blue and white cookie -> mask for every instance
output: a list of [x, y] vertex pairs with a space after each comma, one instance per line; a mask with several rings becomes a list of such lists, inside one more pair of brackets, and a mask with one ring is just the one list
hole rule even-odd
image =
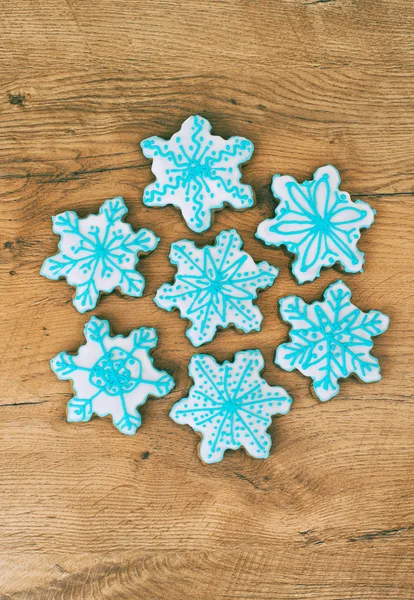
[[254, 196], [252, 188], [248, 185], [240, 183], [241, 173], [239, 166], [251, 158], [254, 149], [253, 142], [238, 136], [231, 137], [227, 140], [210, 134], [211, 124], [203, 117], [197, 115], [189, 117], [182, 125], [181, 129], [167, 141], [156, 136], [145, 139], [141, 143], [143, 154], [153, 160], [152, 169], [157, 180], [145, 188], [143, 199], [145, 205], [153, 207], [161, 207], [171, 204], [179, 208], [189, 228], [195, 232], [203, 232], [210, 227], [212, 210], [220, 210], [226, 202], [237, 209], [246, 209], [254, 204]]
[[145, 285], [145, 278], [135, 270], [139, 253], [147, 253], [155, 249], [160, 239], [151, 231], [144, 228], [135, 233], [129, 224], [121, 221], [128, 210], [122, 198], [118, 197], [106, 200], [99, 210], [99, 214], [80, 219], [74, 211], [68, 211], [53, 217], [53, 231], [61, 237], [58, 254], [45, 260], [39, 274], [55, 281], [63, 276], [70, 285], [77, 287], [73, 303], [78, 312], [83, 313], [96, 307], [100, 292], [110, 293], [117, 287], [126, 295], [137, 297], [142, 296]]
[[244, 332], [259, 331], [263, 317], [259, 309], [253, 302], [257, 297], [258, 290], [271, 286], [278, 274], [279, 270], [266, 262], [255, 263], [252, 257], [242, 250], [242, 239], [235, 229], [227, 231], [223, 231], [217, 236], [215, 245], [198, 248], [192, 241], [182, 240], [172, 244], [170, 252], [170, 261], [177, 266], [178, 271], [173, 285], [167, 283], [162, 285], [158, 291], [154, 300], [159, 307], [169, 311], [177, 307], [183, 318], [187, 318], [193, 323], [186, 333], [192, 344], [197, 347], [213, 339], [218, 327], [225, 328], [232, 324]]
[[375, 211], [366, 203], [360, 200], [352, 201], [348, 193], [339, 189], [340, 175], [334, 166], [328, 165], [316, 170], [312, 180], [299, 183], [293, 177], [274, 175], [272, 183], [272, 194], [280, 201], [276, 209], [274, 218], [268, 219], [259, 224], [256, 236], [268, 245], [285, 246], [288, 251], [297, 257], [292, 266], [292, 271], [299, 283], [311, 281], [320, 276], [321, 267], [330, 267], [337, 263], [348, 273], [361, 272], [364, 261], [364, 255], [357, 247], [361, 229], [370, 227], [374, 220]]
[[283, 387], [271, 386], [259, 376], [264, 367], [264, 360], [260, 350], [249, 350], [236, 353], [233, 362], [226, 361], [219, 365], [211, 355], [199, 354], [192, 357], [189, 367], [189, 375], [195, 381], [187, 397], [180, 400], [172, 408], [170, 415], [175, 422], [189, 425], [203, 437], [198, 451], [201, 460], [206, 463], [215, 463], [221, 461], [226, 450], [236, 450], [243, 446], [247, 453], [254, 458], [267, 458], [272, 444], [271, 436], [266, 432], [272, 421], [272, 415], [285, 414], [290, 410], [292, 399]]
[[175, 385], [172, 377], [166, 371], [160, 371], [154, 367], [150, 352], [157, 345], [157, 337], [155, 329], [142, 327], [134, 330], [126, 337], [119, 335], [111, 338], [109, 322], [93, 317], [85, 325], [86, 344], [80, 347], [77, 355], [71, 355], [63, 351], [51, 360], [51, 367], [60, 380], [72, 379], [75, 396], [69, 401], [67, 415], [68, 422], [89, 421], [94, 413], [100, 417], [111, 415], [114, 425], [122, 434], [133, 435], [141, 424], [141, 417], [136, 409], [145, 403], [149, 395], [157, 397], [165, 396]]
[[313, 379], [313, 391], [321, 401], [327, 401], [340, 392], [338, 380], [354, 374], [365, 383], [381, 381], [379, 361], [369, 353], [374, 344], [372, 338], [387, 331], [390, 320], [387, 315], [375, 310], [365, 313], [351, 303], [351, 291], [340, 279], [325, 290], [323, 302], [318, 301], [308, 304], [299, 296], [288, 296], [279, 301], [282, 319], [291, 325], [290, 341], [279, 346], [276, 351], [275, 363], [287, 371], [299, 370], [302, 374]]

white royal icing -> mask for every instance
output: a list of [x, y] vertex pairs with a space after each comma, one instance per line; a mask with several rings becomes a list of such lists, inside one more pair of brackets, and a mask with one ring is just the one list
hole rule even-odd
[[240, 183], [241, 173], [239, 165], [249, 160], [253, 152], [254, 147], [251, 141], [238, 136], [233, 136], [227, 140], [210, 134], [211, 126], [207, 119], [197, 115], [188, 118], [182, 125], [180, 131], [174, 134], [169, 141], [156, 136], [143, 140], [140, 145], [145, 156], [153, 160], [152, 168], [156, 181], [147, 186], [144, 192], [143, 201], [147, 206], [160, 207], [171, 204], [179, 208], [189, 228], [196, 232], [206, 231], [211, 223], [211, 212], [222, 208], [225, 202], [237, 209], [246, 209], [254, 204], [254, 195], [251, 186]]
[[94, 413], [101, 417], [111, 415], [114, 424], [122, 434], [133, 435], [141, 424], [141, 418], [136, 409], [146, 402], [148, 395], [163, 397], [174, 387], [174, 379], [167, 373], [154, 368], [149, 352], [157, 345], [157, 337], [155, 329], [142, 327], [134, 330], [126, 337], [119, 335], [111, 338], [109, 322], [93, 317], [85, 324], [86, 344], [80, 347], [77, 355], [71, 355], [66, 352], [59, 353], [51, 362], [51, 366], [59, 379], [69, 379], [73, 381], [73, 386], [76, 395], [68, 402], [68, 422], [89, 421]]
[[58, 255], [45, 259], [40, 274], [54, 281], [64, 276], [69, 284], [77, 288], [73, 303], [78, 312], [83, 313], [96, 307], [100, 292], [111, 293], [117, 286], [126, 295], [138, 297], [142, 296], [145, 284], [144, 278], [135, 268], [138, 261], [138, 254], [155, 250], [159, 240], [152, 231], [144, 228], [135, 233], [129, 224], [122, 221], [128, 210], [122, 197], [117, 197], [110, 200], [106, 200], [99, 210], [99, 215], [90, 215], [81, 220], [74, 211], [68, 211], [53, 217], [53, 231], [61, 236], [58, 246], [59, 250]]
[[173, 285], [166, 283], [161, 286], [154, 300], [158, 306], [169, 311], [177, 307], [183, 318], [188, 318], [193, 324], [187, 331], [187, 335], [193, 345], [198, 346], [212, 340], [218, 327], [224, 328], [232, 324], [246, 333], [254, 330], [259, 331], [263, 317], [261, 311], [253, 302], [257, 298], [258, 290], [272, 285], [278, 274], [279, 270], [266, 262], [256, 263], [250, 255], [242, 250], [242, 240], [235, 229], [218, 233], [215, 245], [198, 248], [192, 241], [182, 240], [171, 245], [170, 261], [177, 266], [178, 271]]
[[364, 255], [357, 247], [361, 229], [370, 227], [374, 220], [375, 211], [366, 203], [360, 200], [352, 201], [349, 194], [339, 189], [340, 177], [335, 167], [328, 165], [316, 170], [313, 179], [300, 184], [293, 177], [275, 175], [272, 184], [272, 192], [280, 202], [276, 209], [274, 218], [268, 219], [259, 224], [256, 235], [268, 245], [285, 245], [288, 251], [298, 256], [292, 265], [292, 272], [300, 284], [312, 280], [319, 276], [322, 267], [332, 267], [337, 261], [347, 273], [361, 272], [364, 261]]
[[373, 343], [372, 337], [379, 335], [387, 330], [390, 320], [388, 316], [374, 309], [365, 313], [351, 303], [351, 291], [340, 279], [325, 290], [323, 302], [318, 301], [308, 304], [299, 296], [289, 296], [279, 300], [282, 319], [291, 325], [290, 341], [277, 347], [275, 361], [279, 366], [288, 371], [296, 369], [313, 380], [313, 389], [320, 400], [327, 401], [338, 393], [340, 389], [338, 379], [345, 378], [354, 373], [358, 376], [360, 380], [367, 383], [379, 381], [381, 377], [378, 359], [370, 354]]
[[271, 386], [259, 375], [264, 367], [263, 357], [259, 349], [237, 352], [233, 362], [226, 361], [222, 364], [217, 363], [213, 356], [202, 354], [194, 355], [189, 365], [189, 375], [195, 380], [187, 398], [182, 399], [173, 406], [170, 415], [173, 420], [180, 424], [187, 424], [202, 435], [199, 453], [203, 462], [214, 463], [221, 461], [226, 450], [236, 450], [243, 446], [249, 455], [256, 458], [267, 458], [272, 444], [271, 436], [266, 432], [275, 414], [285, 414], [290, 410], [292, 399], [283, 387]]

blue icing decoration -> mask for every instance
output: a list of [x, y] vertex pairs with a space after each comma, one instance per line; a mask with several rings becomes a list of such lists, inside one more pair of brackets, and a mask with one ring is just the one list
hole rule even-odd
[[275, 363], [287, 371], [298, 370], [304, 375], [313, 379], [313, 388], [320, 401], [327, 401], [339, 392], [338, 378], [345, 378], [354, 373], [364, 382], [375, 382], [381, 379], [379, 361], [369, 353], [374, 343], [371, 338], [385, 332], [389, 325], [389, 316], [375, 310], [365, 313], [351, 303], [351, 291], [340, 279], [324, 291], [324, 300], [320, 302], [316, 301], [308, 306], [301, 297], [289, 296], [279, 300], [282, 319], [291, 325], [290, 341], [279, 346], [276, 352]]
[[241, 249], [242, 240], [236, 230], [223, 231], [217, 236], [215, 245], [198, 248], [192, 241], [182, 240], [171, 245], [170, 261], [179, 268], [173, 285], [163, 284], [158, 291], [154, 300], [158, 306], [169, 311], [177, 307], [183, 318], [187, 318], [193, 323], [186, 333], [194, 347], [213, 340], [218, 326], [224, 328], [232, 324], [246, 333], [254, 330], [259, 331], [263, 317], [258, 307], [252, 303], [257, 297], [257, 289], [271, 286], [280, 271], [266, 262], [255, 263], [251, 256]]
[[68, 211], [53, 217], [53, 231], [61, 236], [58, 254], [45, 260], [40, 271], [41, 275], [53, 280], [65, 277], [69, 285], [76, 286], [76, 293], [73, 303], [78, 312], [83, 313], [96, 307], [100, 292], [110, 293], [118, 286], [125, 295], [138, 297], [142, 296], [145, 284], [144, 277], [134, 269], [138, 261], [138, 253], [153, 251], [160, 241], [153, 232], [147, 229], [141, 229], [135, 233], [129, 224], [121, 220], [128, 211], [121, 196], [110, 200], [106, 200], [99, 210], [99, 215], [90, 215], [81, 220], [74, 211]]
[[211, 124], [202, 116], [191, 116], [183, 123], [179, 132], [175, 133], [168, 141], [156, 136], [142, 140], [141, 145], [143, 153], [147, 158], [153, 159], [152, 171], [156, 177], [156, 181], [147, 186], [144, 192], [143, 201], [145, 205], [158, 207], [172, 204], [180, 209], [189, 228], [196, 232], [203, 232], [211, 226], [211, 210], [223, 208], [225, 201], [237, 209], [246, 209], [254, 204], [254, 195], [251, 187], [240, 183], [241, 173], [238, 166], [251, 158], [254, 148], [252, 142], [239, 136], [232, 137], [227, 140], [210, 134]]
[[221, 461], [226, 450], [230, 449], [235, 450], [243, 446], [249, 455], [256, 458], [267, 458], [272, 444], [271, 438], [267, 431], [275, 414], [287, 414], [293, 401], [284, 388], [270, 386], [259, 376], [264, 366], [263, 356], [259, 350], [237, 351], [233, 362], [226, 361], [219, 365], [211, 355], [199, 354], [192, 357], [189, 368], [189, 375], [195, 380], [187, 398], [182, 399], [173, 406], [170, 415], [173, 420], [180, 424], [187, 424], [202, 435], [202, 441], [199, 450], [200, 458], [206, 463], [215, 463]]
[[353, 203], [348, 193], [339, 190], [340, 176], [335, 167], [328, 165], [316, 170], [312, 181], [305, 181], [300, 185], [293, 177], [274, 175], [272, 185], [272, 193], [281, 201], [276, 209], [274, 218], [266, 220], [259, 224], [256, 235], [268, 245], [285, 245], [288, 251], [298, 256], [292, 266], [292, 271], [299, 283], [311, 281], [320, 276], [321, 267], [331, 267], [338, 261], [347, 273], [355, 273], [363, 270], [364, 254], [356, 248], [360, 235], [360, 229], [370, 227], [374, 220], [375, 211], [365, 202], [358, 200]]
[[61, 380], [69, 379], [73, 381], [73, 386], [76, 395], [69, 401], [67, 418], [68, 422], [89, 421], [94, 413], [101, 417], [111, 415], [114, 424], [122, 434], [133, 435], [141, 424], [141, 418], [136, 409], [144, 403], [149, 395], [161, 397], [167, 394], [175, 385], [172, 377], [164, 371], [160, 371], [154, 367], [149, 352], [157, 345], [157, 337], [155, 328], [143, 328], [132, 330], [128, 337], [121, 336], [111, 337], [109, 322], [93, 317], [86, 323], [84, 330], [87, 343], [80, 347], [77, 355], [71, 355], [63, 351], [51, 360], [51, 368]]

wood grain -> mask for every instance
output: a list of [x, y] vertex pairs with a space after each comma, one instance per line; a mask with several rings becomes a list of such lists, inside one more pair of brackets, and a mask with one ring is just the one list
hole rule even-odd
[[[414, 9], [411, 0], [133, 0], [2, 0], [0, 48], [0, 291], [1, 295], [0, 404], [0, 599], [5, 600], [408, 600], [414, 599], [414, 372], [413, 368], [414, 134]], [[269, 460], [250, 460], [242, 451], [227, 453], [222, 463], [206, 468], [196, 456], [197, 435], [167, 418], [170, 408], [191, 386], [186, 367], [194, 351], [185, 337], [186, 321], [158, 309], [152, 300], [157, 287], [175, 274], [167, 258], [171, 242], [186, 236], [210, 244], [220, 229], [238, 227], [253, 258], [274, 263], [282, 270], [273, 288], [262, 293], [258, 303], [265, 316], [263, 331], [243, 336], [229, 328], [204, 349], [224, 361], [240, 349], [259, 347], [265, 356], [267, 381], [285, 386], [295, 399], [291, 412], [271, 425], [274, 446]], [[332, 162], [341, 171], [344, 189], [370, 203], [377, 211], [376, 224], [362, 235], [360, 247], [366, 254], [366, 273], [344, 277], [361, 309], [377, 308], [391, 315], [391, 329], [376, 340], [374, 353], [380, 359], [384, 380], [367, 386], [350, 379], [342, 384], [340, 396], [323, 405], [310, 397], [308, 381], [297, 373], [285, 373], [273, 364], [274, 351], [289, 331], [276, 314], [277, 299], [292, 292], [313, 301], [339, 274], [326, 270], [315, 283], [299, 287], [288, 274], [289, 259], [279, 250], [266, 247], [252, 236], [259, 222], [274, 212], [269, 186], [273, 173], [290, 173], [299, 179], [310, 176], [316, 167]], [[177, 387], [166, 399], [149, 401], [142, 409], [143, 426], [133, 439], [120, 435], [107, 419], [93, 419], [89, 424], [66, 424], [64, 407], [71, 395], [70, 383], [57, 381], [47, 362], [60, 350], [77, 350], [88, 315], [78, 315], [71, 304], [71, 290], [64, 281], [51, 282], [38, 276], [43, 259], [55, 251], [57, 239], [51, 232], [51, 215], [69, 208], [85, 215], [116, 194], [125, 197], [132, 227], [149, 226], [162, 238], [158, 250], [139, 263], [148, 285], [140, 300], [113, 295], [103, 297], [94, 314], [108, 319], [119, 334], [144, 325], [157, 327], [161, 341], [153, 358], [176, 378]], [[139, 141], [150, 135], [170, 136], [188, 115], [205, 114], [219, 136], [241, 135], [255, 141], [255, 156], [244, 170], [244, 180], [255, 188], [258, 205], [242, 214], [228, 208], [215, 215], [213, 228], [201, 236], [191, 235], [174, 208], [148, 209], [141, 202], [143, 189], [151, 180], [150, 163], [140, 154]]]

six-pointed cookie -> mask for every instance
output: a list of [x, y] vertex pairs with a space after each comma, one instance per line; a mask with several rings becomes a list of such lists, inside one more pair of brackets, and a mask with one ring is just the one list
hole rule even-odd
[[366, 203], [360, 200], [352, 201], [349, 194], [339, 189], [340, 181], [339, 172], [331, 165], [317, 169], [312, 180], [299, 184], [293, 177], [275, 175], [272, 184], [272, 193], [281, 201], [276, 209], [274, 218], [268, 219], [259, 224], [256, 235], [268, 245], [283, 246], [297, 257], [292, 266], [292, 271], [299, 283], [311, 281], [320, 276], [321, 267], [330, 267], [338, 262], [347, 273], [361, 272], [364, 261], [364, 254], [356, 247], [360, 236], [360, 229], [370, 227], [374, 220], [375, 211]]
[[254, 204], [253, 188], [245, 184], [240, 183], [241, 173], [239, 166], [249, 160], [255, 148], [250, 140], [237, 136], [232, 137], [227, 140], [210, 134], [211, 126], [207, 119], [200, 116], [191, 116], [183, 123], [180, 130], [167, 140], [155, 136], [141, 141], [141, 147], [145, 156], [153, 160], [152, 168], [156, 181], [147, 186], [144, 192], [143, 201], [147, 206], [160, 207], [171, 204], [180, 209], [189, 228], [196, 232], [203, 232], [211, 226], [211, 211], [221, 209], [226, 202], [238, 209], [246, 209]]
[[316, 301], [309, 305], [299, 296], [288, 296], [279, 301], [282, 319], [291, 325], [290, 341], [279, 346], [276, 352], [275, 361], [279, 366], [288, 371], [296, 369], [313, 380], [313, 389], [320, 400], [327, 401], [338, 393], [340, 389], [338, 379], [347, 377], [353, 373], [362, 381], [367, 383], [379, 381], [381, 377], [378, 359], [370, 354], [373, 343], [372, 337], [379, 335], [387, 330], [390, 320], [388, 316], [376, 310], [365, 313], [351, 303], [351, 291], [340, 279], [325, 290], [323, 302]]
[[53, 217], [53, 231], [61, 236], [58, 255], [45, 259], [40, 274], [54, 281], [62, 277], [66, 278], [69, 285], [76, 286], [76, 294], [73, 301], [75, 307], [81, 314], [96, 307], [100, 292], [110, 293], [117, 287], [126, 295], [138, 297], [142, 296], [145, 284], [144, 278], [135, 268], [139, 253], [146, 253], [155, 249], [159, 240], [152, 231], [144, 228], [135, 233], [129, 224], [121, 221], [128, 211], [121, 196], [104, 202], [97, 215], [91, 215], [81, 220], [75, 212], [68, 211]]
[[195, 382], [187, 397], [174, 404], [170, 414], [171, 418], [179, 424], [188, 424], [203, 437], [199, 450], [200, 458], [207, 463], [215, 463], [222, 460], [224, 452], [229, 449], [235, 450], [243, 446], [249, 455], [256, 458], [267, 458], [272, 444], [271, 436], [266, 432], [275, 414], [286, 414], [291, 407], [292, 399], [283, 387], [269, 386], [266, 381], [259, 376], [264, 367], [263, 357], [259, 349], [237, 352], [233, 362], [226, 361], [219, 365], [212, 356], [204, 354], [194, 355], [189, 366], [189, 374]]
[[136, 408], [145, 403], [149, 395], [161, 397], [167, 394], [174, 386], [174, 379], [167, 373], [154, 368], [149, 352], [157, 345], [157, 337], [155, 329], [142, 327], [134, 330], [126, 337], [119, 335], [111, 338], [109, 322], [93, 317], [86, 323], [84, 331], [87, 343], [80, 347], [77, 355], [71, 355], [63, 351], [51, 360], [51, 367], [60, 380], [72, 379], [75, 396], [69, 401], [67, 418], [68, 422], [89, 421], [94, 413], [101, 417], [111, 415], [114, 424], [122, 434], [133, 435], [141, 424], [141, 418]]
[[242, 240], [236, 230], [223, 231], [217, 236], [215, 245], [198, 248], [192, 241], [182, 240], [171, 245], [170, 260], [178, 269], [174, 284], [163, 284], [155, 296], [156, 305], [170, 312], [174, 308], [178, 308], [183, 318], [187, 318], [193, 323], [186, 333], [192, 344], [196, 347], [212, 340], [218, 327], [226, 328], [231, 324], [246, 333], [254, 330], [259, 331], [263, 317], [259, 309], [253, 302], [257, 297], [258, 290], [272, 285], [280, 270], [264, 262], [257, 264], [249, 254], [242, 250]]

